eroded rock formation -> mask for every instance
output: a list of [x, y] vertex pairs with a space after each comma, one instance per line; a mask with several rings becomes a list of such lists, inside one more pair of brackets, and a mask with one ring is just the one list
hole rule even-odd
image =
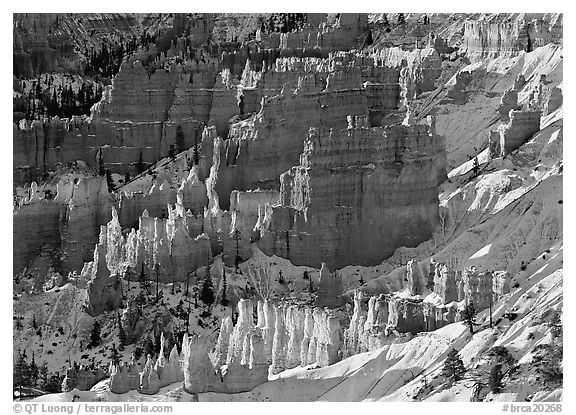
[[288, 258], [295, 264], [318, 266], [323, 262], [336, 268], [353, 263], [367, 265], [378, 264], [400, 246], [411, 246], [430, 237], [432, 226], [436, 222], [438, 205], [437, 201], [436, 172], [433, 160], [437, 147], [442, 146], [442, 140], [435, 135], [431, 119], [425, 125], [396, 125], [379, 128], [369, 128], [365, 118], [360, 117], [353, 120], [347, 129], [311, 129], [299, 165], [281, 175], [280, 205], [266, 205], [263, 219], [259, 220], [261, 238], [258, 244], [263, 252]]
[[343, 294], [342, 280], [340, 275], [336, 272], [332, 273], [330, 271], [325, 263], [323, 263], [320, 270], [320, 278], [315, 306], [321, 307], [335, 308], [343, 304], [341, 295]]
[[168, 218], [164, 219], [150, 217], [146, 211], [141, 215], [138, 230], [133, 229], [124, 236], [115, 208], [111, 222], [107, 224], [106, 232], [102, 231], [100, 239], [106, 244], [105, 252], [109, 272], [134, 280], [140, 279], [143, 272], [147, 280], [157, 280], [161, 282], [185, 281], [190, 273], [198, 268], [212, 262], [212, 256], [210, 242], [207, 235], [201, 232], [203, 220], [202, 216], [196, 217], [190, 212], [185, 212], [180, 197], [176, 204], [168, 207]]
[[562, 36], [563, 18], [561, 14], [551, 14], [539, 15], [523, 13], [512, 16], [503, 14], [486, 15], [483, 19], [471, 19], [464, 22], [463, 40], [461, 48], [461, 52], [465, 53], [472, 61], [499, 56], [514, 56], [523, 51], [530, 51], [537, 47], [552, 43], [562, 43]]
[[165, 357], [165, 339], [162, 332], [160, 343], [160, 350], [157, 359], [153, 359], [149, 354], [143, 366], [139, 364], [133, 359], [127, 364], [120, 363], [118, 364], [111, 363], [109, 368], [110, 384], [110, 391], [119, 394], [125, 393], [131, 390], [137, 390], [141, 393], [151, 395], [158, 393], [159, 389], [165, 386], [184, 380], [181, 357], [177, 350], [176, 344], [174, 345], [168, 357]]
[[62, 391], [67, 392], [76, 389], [83, 391], [87, 391], [100, 381], [106, 377], [106, 373], [102, 368], [75, 364], [67, 370], [62, 383]]
[[509, 154], [518, 148], [523, 144], [534, 134], [540, 129], [540, 120], [542, 113], [540, 109], [532, 110], [515, 110], [511, 109], [509, 113], [509, 120], [508, 124], [502, 125], [498, 128], [496, 132], [492, 132], [489, 136], [490, 148], [490, 153], [492, 157], [503, 157]]
[[53, 258], [60, 258], [55, 267], [64, 274], [74, 270], [80, 271], [85, 261], [89, 259], [98, 240], [100, 227], [109, 221], [112, 202], [104, 177], [90, 177], [79, 180], [58, 183], [56, 195], [52, 198], [45, 197], [33, 181], [31, 193], [32, 197], [21, 205], [14, 211], [13, 220], [14, 230], [13, 241], [14, 249], [13, 253], [14, 273], [17, 273], [44, 250], [50, 251]]

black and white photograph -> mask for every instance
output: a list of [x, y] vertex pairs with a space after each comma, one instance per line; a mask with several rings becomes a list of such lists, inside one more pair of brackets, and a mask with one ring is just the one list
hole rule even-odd
[[[3, 157], [12, 157], [12, 316], [12, 390], [6, 413], [89, 413], [92, 404], [122, 403], [126, 414], [132, 405], [158, 404], [157, 412], [169, 412], [171, 403], [238, 402], [425, 402], [498, 403], [493, 412], [561, 412], [564, 386], [563, 323], [563, 13], [510, 12], [479, 13], [423, 12], [386, 12], [387, 3], [358, 5], [358, 12], [338, 13], [338, 3], [323, 6], [334, 13], [258, 12], [240, 4], [241, 12], [191, 12], [140, 13], [135, 2], [128, 13], [66, 13], [40, 13], [12, 13], [12, 153]], [[554, 4], [543, 3], [539, 10], [554, 10]]]

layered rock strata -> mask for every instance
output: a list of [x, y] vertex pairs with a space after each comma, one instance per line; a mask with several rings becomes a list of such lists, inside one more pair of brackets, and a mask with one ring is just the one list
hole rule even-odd
[[36, 183], [32, 184], [32, 197], [16, 208], [13, 215], [14, 232], [13, 237], [13, 254], [14, 274], [18, 273], [43, 251], [50, 251], [53, 257], [60, 260], [54, 264], [58, 272], [65, 274], [74, 270], [79, 271], [86, 260], [90, 258], [98, 239], [100, 226], [110, 221], [112, 202], [104, 177], [92, 177], [79, 180], [58, 183], [55, 197], [50, 198], [37, 189]]
[[289, 258], [294, 264], [316, 266], [325, 261], [328, 266], [338, 268], [349, 264], [376, 265], [386, 258], [399, 246], [412, 246], [429, 238], [438, 213], [436, 174], [433, 158], [437, 150], [444, 142], [435, 134], [431, 117], [425, 125], [395, 125], [382, 128], [369, 128], [365, 117], [348, 118], [350, 126], [346, 129], [311, 129], [298, 165], [281, 176], [280, 205], [266, 205], [264, 216], [259, 222], [261, 238], [257, 243], [264, 253]]
[[[168, 182], [169, 178], [164, 178], [160, 174], [147, 191], [138, 191], [122, 190], [119, 197], [118, 210], [119, 221], [123, 228], [130, 228], [138, 226], [140, 216], [146, 211], [151, 217], [168, 218], [169, 206], [180, 202], [184, 211], [196, 216], [203, 216], [205, 207], [209, 204], [205, 185], [200, 179], [198, 166], [192, 166], [185, 177], [179, 182]], [[176, 160], [173, 170], [185, 173], [188, 169], [184, 157]]]
[[346, 114], [367, 115], [366, 93], [361, 89], [359, 72], [353, 72], [356, 76], [355, 82], [346, 81], [347, 89], [337, 90], [329, 86], [331, 82], [338, 85], [338, 77], [345, 76], [346, 71], [330, 73], [325, 89], [315, 85], [314, 74], [299, 78], [299, 84], [283, 88], [279, 95], [269, 98], [264, 98], [259, 113], [249, 118], [231, 125], [228, 140], [218, 141], [220, 145], [213, 150], [219, 153], [218, 180], [215, 187], [223, 203], [222, 208], [227, 209], [226, 201], [231, 190], [266, 189], [278, 189], [278, 176], [297, 163], [302, 150], [309, 126], [346, 128]]
[[316, 300], [315, 301], [315, 306], [322, 307], [335, 308], [343, 304], [342, 296], [343, 292], [342, 280], [340, 274], [336, 272], [334, 273], [330, 272], [330, 271], [325, 263], [323, 263], [320, 270], [320, 277]]
[[535, 48], [551, 43], [562, 43], [563, 16], [559, 14], [517, 14], [513, 15], [503, 14], [484, 15], [483, 18], [464, 21], [462, 44], [460, 52], [465, 54], [473, 61], [500, 56], [514, 56], [523, 51], [531, 51]]
[[510, 284], [511, 278], [509, 273], [505, 271], [485, 272], [478, 271], [474, 268], [464, 270], [461, 274], [461, 277], [458, 283], [459, 287], [459, 301], [464, 300], [466, 304], [472, 304], [479, 310], [488, 308], [497, 301], [504, 295], [510, 293]]
[[542, 111], [538, 109], [536, 110], [510, 110], [508, 123], [500, 126], [497, 130], [490, 133], [489, 138], [490, 153], [492, 157], [504, 157], [521, 146], [540, 129], [540, 122]]
[[[432, 331], [460, 320], [460, 312], [463, 305], [472, 303], [478, 312], [488, 308], [510, 292], [510, 274], [505, 271], [479, 272], [473, 268], [458, 273], [443, 264], [430, 262], [430, 275], [434, 275], [434, 285], [423, 289], [417, 294], [411, 292], [409, 297], [396, 294], [382, 294], [370, 297], [367, 304], [362, 291], [355, 290], [353, 300], [354, 308], [350, 323], [344, 334], [343, 354], [348, 355], [375, 350], [393, 340], [392, 333], [413, 333]], [[408, 285], [413, 287], [424, 282], [423, 272], [414, 260], [407, 263]], [[433, 293], [427, 295], [429, 288], [433, 288]]]

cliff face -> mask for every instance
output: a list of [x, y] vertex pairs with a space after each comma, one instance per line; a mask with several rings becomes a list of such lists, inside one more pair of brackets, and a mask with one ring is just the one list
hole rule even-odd
[[86, 260], [90, 258], [98, 239], [100, 226], [108, 222], [112, 205], [112, 200], [108, 192], [105, 179], [101, 177], [91, 177], [75, 182], [59, 183], [57, 193], [53, 200], [37, 193], [37, 188], [34, 183], [32, 187], [33, 197], [15, 210], [13, 218], [14, 233], [13, 238], [14, 249], [13, 253], [14, 269], [15, 274], [19, 272], [44, 250], [50, 251], [55, 262], [55, 269], [64, 274], [74, 270], [79, 271]]
[[[220, 196], [220, 200], [224, 202], [232, 189], [243, 190], [258, 188], [267, 189], [278, 189], [278, 178], [280, 174], [296, 163], [303, 148], [303, 143], [310, 126], [331, 126], [335, 128], [343, 128], [346, 124], [345, 114], [367, 114], [366, 94], [360, 89], [360, 79], [357, 71], [355, 84], [348, 83], [348, 90], [321, 90], [320, 84], [316, 85], [313, 74], [300, 79], [296, 89], [284, 88], [280, 95], [264, 99], [259, 113], [248, 119], [231, 125], [228, 140], [223, 141], [219, 148], [220, 160], [216, 190]], [[227, 208], [225, 201], [223, 207]]]
[[309, 15], [309, 24], [300, 30], [290, 33], [273, 33], [264, 40], [263, 44], [268, 48], [275, 48], [292, 50], [297, 49], [309, 49], [318, 48], [325, 51], [347, 50], [359, 46], [363, 36], [368, 28], [368, 18], [367, 14], [359, 13], [341, 13], [338, 18], [333, 18], [329, 15], [323, 14], [317, 14], [311, 18]]
[[133, 14], [105, 13], [70, 14], [41, 13], [15, 13], [13, 17], [14, 71], [16, 76], [31, 77], [43, 73], [62, 71], [82, 72], [81, 52], [85, 48], [100, 46], [101, 40], [117, 37], [131, 37], [139, 32], [138, 16]]
[[27, 265], [44, 250], [49, 250], [57, 255], [62, 242], [60, 234], [60, 227], [61, 217], [65, 208], [60, 204], [48, 201], [21, 206], [13, 215], [13, 265], [15, 275]]
[[503, 157], [509, 154], [518, 148], [540, 129], [541, 110], [510, 110], [509, 115], [509, 121], [506, 125], [501, 125], [496, 132], [491, 133], [489, 137], [490, 144], [490, 152], [492, 157]]
[[342, 304], [342, 299], [341, 295], [343, 294], [342, 281], [340, 275], [337, 273], [331, 273], [325, 263], [323, 263], [320, 272], [320, 278], [315, 305], [318, 307], [336, 308]]
[[551, 43], [562, 43], [563, 18], [561, 14], [521, 14], [508, 15], [502, 14], [486, 15], [479, 19], [465, 21], [461, 52], [465, 53], [472, 61], [476, 61], [488, 58], [517, 55], [521, 51], [531, 52], [534, 48]]
[[440, 144], [431, 125], [398, 125], [381, 128], [367, 128], [365, 119], [352, 120], [349, 129], [311, 130], [300, 164], [281, 176], [280, 205], [267, 207], [261, 227], [261, 240], [257, 242], [263, 252], [289, 258], [293, 263], [317, 266], [322, 262], [336, 268], [353, 263], [366, 265], [380, 263], [398, 246], [410, 246], [429, 238], [437, 216], [437, 199], [436, 174], [432, 157]]

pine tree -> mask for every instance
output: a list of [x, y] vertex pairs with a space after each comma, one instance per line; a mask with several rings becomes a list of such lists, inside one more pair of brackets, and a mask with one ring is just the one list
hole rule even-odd
[[95, 347], [99, 345], [101, 341], [100, 330], [100, 324], [96, 321], [95, 320], [91, 331], [90, 340], [90, 345], [91, 347]]
[[397, 20], [397, 24], [399, 25], [406, 24], [405, 17], [404, 13], [398, 13]]
[[104, 167], [103, 157], [102, 155], [103, 149], [100, 147], [97, 154], [97, 158], [98, 172], [100, 176], [102, 176], [106, 174]]
[[474, 176], [477, 176], [479, 173], [479, 162], [477, 156], [475, 156], [473, 160], [473, 165], [472, 169]]
[[48, 366], [46, 360], [42, 365], [39, 370], [39, 387], [44, 390], [46, 390], [46, 387], [48, 383]]
[[233, 238], [235, 241], [236, 245], [235, 266], [236, 272], [238, 275], [240, 267], [239, 269], [239, 267], [241, 260], [239, 249], [239, 242], [241, 238], [241, 233], [236, 227], [233, 232]]
[[146, 277], [146, 275], [144, 271], [144, 263], [142, 263], [141, 266], [141, 270], [139, 276], [139, 283], [140, 293], [143, 297], [145, 296], [144, 291], [146, 291], [149, 295], [150, 293], [149, 287], [150, 283], [150, 282]]
[[145, 352], [146, 356], [151, 355], [149, 356], [154, 356], [155, 354], [155, 345], [153, 340], [149, 337], [148, 337], [146, 341], [145, 348]]
[[222, 278], [223, 282], [221, 303], [223, 306], [227, 306], [228, 305], [227, 292], [227, 283], [225, 270], [223, 268], [223, 273]]
[[449, 351], [442, 370], [442, 375], [448, 379], [452, 383], [458, 381], [462, 379], [466, 370], [462, 360], [455, 349], [451, 349]]
[[114, 342], [112, 345], [111, 355], [111, 359], [112, 365], [118, 367], [120, 362], [120, 359], [118, 350], [116, 349], [116, 345]]
[[16, 316], [16, 325], [15, 327], [17, 331], [19, 331], [23, 329], [22, 318], [21, 316]]
[[365, 42], [366, 46], [368, 46], [372, 45], [374, 41], [373, 38], [371, 30], [368, 30], [367, 36]]
[[474, 334], [474, 326], [479, 324], [476, 321], [476, 310], [472, 302], [470, 302], [465, 306], [464, 310], [462, 310], [461, 314], [462, 322], [468, 326], [471, 334]]
[[13, 370], [13, 387], [19, 386], [21, 392], [21, 386], [30, 386], [29, 368], [23, 353], [18, 350], [18, 356], [15, 364]]
[[119, 313], [117, 315], [118, 328], [118, 332], [119, 344], [118, 349], [119, 351], [123, 351], [126, 345], [127, 340], [126, 336], [121, 319], [121, 317]]
[[211, 276], [211, 267], [209, 263], [206, 267], [206, 275], [202, 285], [200, 296], [200, 300], [204, 302], [205, 304], [210, 306], [214, 303], [214, 299], [213, 284]]
[[35, 387], [37, 383], [39, 376], [39, 369], [35, 361], [35, 354], [33, 351], [32, 355], [32, 359], [28, 369], [29, 376], [30, 378], [30, 382], [31, 386]]
[[502, 380], [503, 378], [502, 368], [501, 364], [497, 364], [492, 367], [489, 378], [489, 386], [490, 390], [494, 393], [498, 393], [502, 390], [503, 386]]
[[185, 149], [185, 139], [183, 131], [181, 125], [178, 125], [176, 129], [176, 152], [179, 153], [184, 151]]
[[176, 156], [175, 147], [172, 143], [169, 147], [168, 153], [168, 157], [173, 161], [175, 160], [175, 154]]
[[135, 167], [136, 167], [137, 174], [141, 174], [145, 169], [145, 167], [143, 161], [143, 156], [142, 149], [141, 149], [138, 162], [137, 163]]
[[114, 181], [112, 177], [111, 171], [108, 168], [105, 173], [106, 175], [106, 179], [108, 190], [110, 193], [115, 191], [116, 189], [116, 187]]
[[196, 131], [195, 140], [194, 142], [193, 157], [194, 164], [197, 165], [199, 164], [199, 158], [198, 139], [197, 137], [198, 131]]

